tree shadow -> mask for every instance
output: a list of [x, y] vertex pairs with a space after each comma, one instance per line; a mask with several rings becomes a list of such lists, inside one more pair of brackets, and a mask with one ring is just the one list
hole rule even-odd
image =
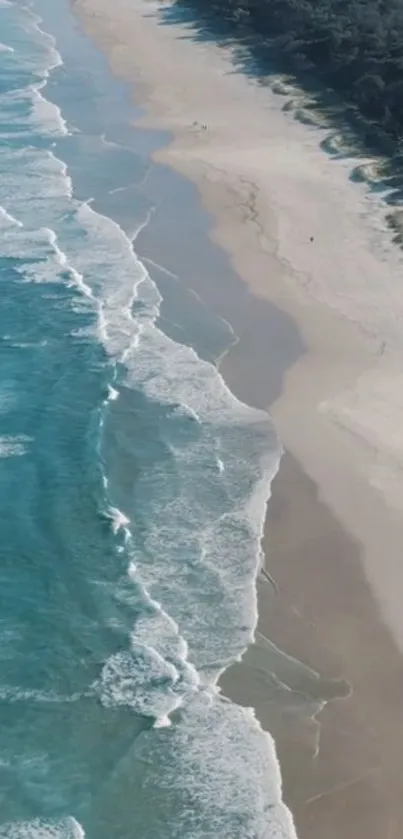
[[[284, 42], [257, 35], [246, 22], [239, 12], [230, 13], [227, 9], [197, 0], [176, 0], [168, 5], [161, 4], [157, 10], [149, 13], [162, 26], [180, 26], [186, 30], [179, 38], [201, 43], [213, 43], [221, 48], [230, 49], [234, 73], [241, 72], [263, 87], [269, 87], [271, 91], [284, 98], [283, 110], [290, 113], [297, 121], [322, 129], [324, 136], [320, 143], [321, 149], [333, 159], [348, 159], [354, 161], [350, 179], [355, 182], [365, 182], [370, 192], [380, 194], [390, 210], [386, 219], [396, 235], [396, 226], [403, 225], [403, 157], [396, 142], [382, 131], [377, 124], [360, 113], [357, 106], [344, 100], [336, 91], [322, 82], [315, 73], [313, 68], [302, 55], [290, 57]], [[400, 235], [394, 238], [400, 242]]]

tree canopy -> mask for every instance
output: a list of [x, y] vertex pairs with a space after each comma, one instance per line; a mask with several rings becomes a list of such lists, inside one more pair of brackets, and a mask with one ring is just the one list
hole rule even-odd
[[403, 0], [194, 0], [200, 11], [214, 13], [216, 18], [221, 16], [239, 35], [258, 35], [268, 51], [274, 52], [291, 69], [308, 73], [336, 91], [395, 144], [403, 140]]

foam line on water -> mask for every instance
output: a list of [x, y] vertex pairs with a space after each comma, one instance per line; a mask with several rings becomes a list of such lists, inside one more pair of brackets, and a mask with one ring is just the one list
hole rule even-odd
[[45, 87], [47, 82], [45, 81], [31, 87], [34, 102], [33, 109], [35, 119], [42, 127], [45, 126], [48, 134], [54, 134], [57, 136], [63, 135], [65, 136], [69, 134], [67, 123], [62, 116], [60, 108], [46, 99], [42, 92]]
[[75, 693], [68, 695], [64, 695], [49, 691], [44, 691], [33, 689], [20, 689], [14, 686], [3, 684], [0, 687], [0, 702], [12, 703], [25, 702], [33, 702], [41, 704], [69, 704], [77, 702], [85, 696], [93, 696], [92, 690], [86, 692], [85, 694], [81, 693]]
[[60, 820], [36, 819], [29, 821], [23, 821], [0, 824], [0, 839], [85, 839], [84, 829], [80, 824], [72, 815]]
[[[43, 281], [48, 278], [75, 285], [82, 296], [88, 298], [97, 316], [98, 336], [110, 358], [111, 376], [99, 415], [99, 435], [105, 430], [109, 411], [114, 411], [119, 386], [142, 393], [164, 418], [158, 429], [170, 461], [143, 472], [136, 497], [136, 514], [147, 527], [144, 543], [138, 545], [133, 509], [119, 498], [108, 474], [101, 474], [103, 497], [100, 512], [109, 521], [116, 538], [116, 552], [123, 552], [128, 568], [115, 588], [115, 599], [127, 607], [141, 605], [124, 648], [107, 658], [93, 690], [105, 707], [125, 706], [152, 719], [162, 737], [174, 710], [180, 710], [181, 723], [173, 728], [183, 770], [191, 780], [193, 798], [208, 797], [203, 806], [210, 810], [222, 795], [230, 817], [239, 806], [232, 793], [235, 787], [253, 819], [261, 806], [270, 775], [269, 813], [286, 824], [286, 808], [281, 809], [281, 788], [272, 740], [263, 734], [251, 713], [221, 700], [215, 686], [218, 672], [238, 657], [254, 636], [256, 624], [256, 578], [261, 562], [260, 542], [267, 498], [280, 451], [265, 414], [248, 407], [232, 396], [216, 366], [201, 360], [193, 349], [173, 342], [157, 327], [162, 297], [133, 247], [138, 231], [129, 238], [118, 224], [96, 212], [89, 202], [76, 202], [66, 166], [52, 151], [26, 146], [2, 151], [5, 176], [0, 191], [7, 190], [8, 201], [4, 216], [7, 248], [24, 260], [20, 273], [30, 280]], [[32, 15], [38, 34], [45, 34], [48, 67], [42, 69], [42, 78], [62, 62], [53, 41], [40, 28], [41, 20]], [[50, 140], [53, 130], [63, 134], [63, 124], [54, 110], [52, 127], [36, 111], [35, 130]], [[39, 822], [24, 823], [28, 833], [0, 834], [6, 837], [81, 836], [78, 832], [64, 834], [52, 823], [55, 833], [37, 833]], [[7, 99], [9, 108], [43, 97], [43, 83], [36, 93], [29, 89]], [[173, 784], [184, 782], [177, 763]], [[263, 780], [258, 763], [262, 755], [267, 777]], [[212, 769], [218, 755], [219, 778]], [[25, 130], [28, 126], [22, 117], [17, 128]], [[214, 820], [214, 836], [220, 833], [219, 823]], [[200, 757], [199, 774], [191, 774]], [[155, 771], [161, 771], [159, 760], [155, 760]]]
[[[191, 418], [198, 423], [220, 421], [238, 424], [263, 421], [263, 417], [240, 403], [229, 393], [216, 367], [200, 361], [194, 350], [175, 344], [156, 328], [162, 298], [144, 266], [134, 252], [133, 243], [117, 224], [95, 212], [88, 201], [75, 208], [76, 219], [86, 232], [86, 239], [75, 265], [70, 267], [71, 279], [98, 306], [99, 334], [112, 358], [126, 366], [128, 371], [127, 384], [135, 376], [132, 386], [141, 385], [153, 400], [170, 403], [174, 395], [176, 415]], [[53, 183], [54, 175], [58, 175], [57, 190], [61, 187], [67, 201], [72, 202], [72, 187], [65, 164], [57, 158], [51, 150], [46, 152], [51, 180], [43, 178], [43, 154], [34, 149], [14, 154], [14, 162], [19, 155], [25, 170], [28, 162], [41, 178], [41, 185]], [[53, 229], [44, 225], [42, 230], [60, 268], [66, 269], [69, 264], [65, 250], [60, 247], [58, 237]], [[115, 534], [122, 530], [127, 540], [129, 517], [113, 504], [109, 504], [109, 514]], [[36, 281], [54, 277], [52, 263], [35, 264], [31, 273]], [[216, 475], [222, 475], [229, 471], [224, 457], [215, 453]], [[119, 251], [119, 284], [110, 283]], [[155, 363], [158, 357], [170, 359], [159, 373]], [[143, 368], [139, 371], [137, 350], [141, 344]], [[24, 265], [21, 270], [29, 276], [29, 269]], [[206, 557], [207, 549], [202, 544], [202, 555]], [[140, 309], [133, 311], [136, 304], [140, 304]], [[139, 230], [149, 221], [147, 217]], [[53, 67], [61, 62], [54, 60]], [[259, 563], [256, 559], [254, 571]], [[35, 182], [35, 196], [38, 187]], [[262, 506], [259, 500], [260, 514]]]
[[0, 459], [4, 459], [14, 457], [20, 457], [26, 454], [28, 449], [27, 448], [28, 444], [33, 440], [25, 435], [2, 435], [0, 435]]
[[24, 224], [9, 213], [7, 211], [4, 207], [0, 206], [0, 216], [6, 223], [6, 227], [9, 227], [10, 225], [15, 226], [22, 228]]
[[62, 57], [56, 46], [56, 38], [50, 33], [41, 28], [42, 19], [32, 8], [30, 5], [24, 5], [23, 9], [26, 15], [31, 21], [33, 26], [32, 27], [39, 36], [41, 42], [47, 49], [47, 56], [51, 55], [51, 60], [48, 65], [46, 71], [48, 76], [56, 67], [63, 65]]
[[[127, 235], [130, 242], [134, 245], [135, 242], [139, 235], [148, 225], [157, 207], [151, 207], [147, 212], [145, 217], [143, 221], [138, 224], [134, 231]], [[144, 268], [144, 263], [141, 263], [143, 266]]]
[[[118, 224], [98, 215], [89, 205], [80, 207], [80, 219], [92, 236], [101, 224], [107, 253], [116, 252], [111, 246], [113, 236], [119, 240], [121, 282], [118, 288], [102, 281], [102, 272], [97, 268], [99, 285], [97, 293], [102, 301], [104, 317], [103, 337], [106, 348], [118, 362], [124, 363], [127, 371], [126, 383], [132, 386], [139, 386], [160, 403], [177, 401], [181, 415], [191, 418], [198, 423], [215, 423], [217, 419], [238, 426], [267, 422], [266, 415], [249, 408], [241, 403], [231, 394], [214, 365], [201, 361], [193, 349], [176, 344], [155, 327], [162, 298], [143, 265], [134, 253], [132, 244]], [[135, 675], [138, 662], [132, 651], [106, 663], [102, 682], [102, 698], [108, 704], [115, 701], [152, 712], [153, 706], [157, 719], [168, 716], [184, 699], [172, 696], [172, 685], [165, 697], [168, 706], [163, 707], [163, 696], [154, 694], [152, 702], [140, 695]], [[269, 475], [266, 466], [259, 481], [239, 514], [253, 524], [256, 555], [250, 577], [256, 576], [260, 566], [260, 543], [269, 483], [277, 466], [277, 457]], [[129, 540], [131, 518], [109, 501], [106, 514], [111, 519], [114, 532], [124, 529]], [[156, 654], [155, 635], [151, 644], [145, 643], [144, 636], [146, 629], [142, 626], [143, 648], [152, 659], [154, 671], [159, 658]], [[144, 339], [153, 344], [154, 353], [147, 353], [150, 364], [143, 371], [141, 351]], [[216, 473], [221, 476], [225, 470], [224, 458], [216, 456]], [[147, 581], [142, 573], [136, 574], [136, 584], [147, 590]], [[156, 358], [166, 360], [161, 376], [157, 373]], [[251, 640], [258, 615], [254, 612], [249, 635]], [[128, 688], [128, 676], [132, 661], [133, 684]], [[157, 610], [163, 610], [167, 618], [170, 612], [157, 600]], [[188, 654], [188, 644], [182, 639], [184, 655]], [[141, 307], [138, 315], [133, 309], [140, 301]], [[95, 253], [94, 249], [86, 247], [86, 255]], [[190, 365], [189, 372], [182, 374], [181, 369]], [[167, 674], [162, 667], [161, 678], [165, 681]], [[201, 375], [203, 379], [194, 381], [192, 377]], [[99, 265], [99, 253], [96, 253], [96, 265]], [[152, 621], [147, 624], [151, 632]], [[187, 662], [188, 667], [194, 668], [193, 664]], [[105, 400], [106, 410], [110, 400]], [[229, 567], [222, 577], [229, 573]]]
[[112, 401], [116, 401], [119, 397], [119, 391], [110, 384], [108, 384], [108, 400]]
[[[42, 81], [33, 83], [23, 90], [1, 95], [1, 100], [6, 104], [7, 98], [12, 100], [19, 93], [31, 98], [32, 108], [27, 125], [27, 130], [35, 125], [41, 128], [42, 133], [58, 135], [65, 135], [69, 133], [67, 124], [61, 113], [61, 109], [55, 104], [46, 99], [42, 92], [46, 85], [52, 71], [63, 64], [62, 58], [56, 47], [55, 38], [42, 30], [39, 25], [40, 19], [28, 6], [22, 8], [31, 23], [31, 28], [39, 35], [42, 45], [46, 47], [46, 63], [36, 69], [36, 74], [41, 73]], [[20, 68], [24, 63], [20, 55], [10, 48], [12, 60], [16, 63], [16, 68]]]
[[110, 517], [112, 524], [112, 529], [115, 535], [120, 531], [118, 530], [125, 528], [130, 522], [128, 518], [118, 509], [116, 507], [110, 506], [108, 509], [108, 513]]

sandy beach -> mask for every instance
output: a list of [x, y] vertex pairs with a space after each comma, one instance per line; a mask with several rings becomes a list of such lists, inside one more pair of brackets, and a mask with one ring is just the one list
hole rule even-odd
[[[403, 619], [401, 615], [403, 520], [403, 434], [401, 421], [403, 341], [402, 253], [392, 244], [381, 199], [350, 178], [358, 160], [329, 157], [320, 146], [329, 131], [302, 124], [282, 108], [287, 99], [235, 68], [230, 47], [223, 48], [198, 38], [193, 24], [180, 22], [170, 6], [149, 0], [76, 0], [75, 7], [86, 27], [107, 54], [114, 72], [133, 83], [136, 100], [147, 108], [139, 124], [172, 132], [173, 141], [155, 157], [195, 182], [214, 221], [211, 237], [226, 251], [240, 279], [241, 290], [221, 287], [218, 277], [204, 284], [195, 277], [194, 286], [203, 300], [231, 323], [240, 340], [221, 363], [222, 374], [238, 397], [269, 411], [286, 452], [269, 502], [264, 545], [267, 569], [277, 586], [259, 579], [259, 632], [279, 648], [307, 665], [301, 685], [289, 685], [290, 704], [276, 699], [254, 648], [223, 677], [223, 688], [236, 702], [254, 706], [261, 723], [275, 736], [284, 780], [284, 798], [293, 810], [299, 838], [398, 839], [403, 835], [403, 782], [400, 769], [403, 740]], [[279, 314], [270, 323], [264, 307]]]

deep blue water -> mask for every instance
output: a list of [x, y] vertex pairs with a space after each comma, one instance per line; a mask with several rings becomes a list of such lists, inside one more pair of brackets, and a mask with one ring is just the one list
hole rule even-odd
[[135, 252], [135, 236], [152, 215], [153, 204], [145, 188], [152, 150], [165, 138], [132, 128], [130, 121], [136, 114], [124, 85], [110, 77], [106, 61], [79, 30], [64, 0], [34, 0], [31, 6], [0, 3], [0, 236], [0, 837], [93, 837], [99, 839], [250, 839], [289, 836], [292, 832], [287, 812], [281, 807], [279, 776], [271, 739], [262, 732], [251, 713], [222, 699], [214, 686], [221, 671], [240, 656], [253, 637], [256, 620], [255, 581], [264, 508], [280, 452], [266, 416], [238, 402], [225, 386], [212, 361], [235, 339], [228, 326], [194, 302], [164, 301], [176, 323], [162, 332], [160, 291]]

